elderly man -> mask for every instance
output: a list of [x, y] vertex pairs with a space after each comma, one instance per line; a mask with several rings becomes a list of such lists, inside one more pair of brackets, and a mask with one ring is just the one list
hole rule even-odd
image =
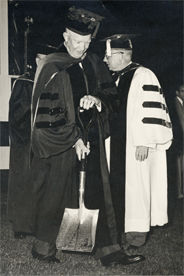
[[[122, 252], [116, 238], [116, 227], [109, 186], [108, 172], [104, 148], [104, 140], [109, 134], [108, 116], [118, 104], [117, 93], [109, 73], [102, 61], [94, 54], [87, 52], [93, 35], [97, 30], [101, 17], [88, 11], [71, 7], [67, 17], [66, 30], [63, 35], [64, 42], [59, 49], [60, 53], [47, 56], [39, 66], [36, 73], [32, 106], [33, 123], [32, 130], [32, 150], [34, 155], [32, 163], [35, 168], [33, 179], [35, 201], [39, 203], [37, 207], [38, 212], [36, 226], [36, 239], [34, 240], [32, 252], [34, 258], [49, 262], [58, 262], [55, 256], [56, 252], [56, 240], [65, 207], [78, 208], [76, 170], [76, 154], [80, 161], [83, 153], [88, 153], [85, 204], [87, 208], [100, 209], [96, 238], [96, 249], [95, 258], [101, 260], [102, 265], [108, 266], [118, 264], [125, 264], [134, 263], [143, 260], [143, 256], [128, 256]], [[86, 111], [95, 105], [98, 110], [97, 117], [92, 126], [89, 133], [90, 151], [83, 141], [83, 137], [77, 117], [77, 110], [79, 106]]]
[[[136, 35], [129, 35], [117, 34], [105, 39], [107, 48], [106, 55], [104, 59], [112, 73], [117, 89], [120, 101], [120, 106], [116, 117], [113, 123], [113, 129], [111, 139], [111, 180], [112, 196], [116, 215], [119, 238], [122, 244], [126, 242], [133, 247], [140, 247], [145, 243], [146, 233], [150, 230], [150, 226], [163, 225], [168, 222], [167, 209], [167, 174], [166, 151], [171, 146], [172, 136], [172, 128], [168, 111], [161, 87], [154, 73], [148, 69], [132, 61], [132, 46], [131, 39]], [[124, 212], [125, 214], [125, 230], [124, 227]]]

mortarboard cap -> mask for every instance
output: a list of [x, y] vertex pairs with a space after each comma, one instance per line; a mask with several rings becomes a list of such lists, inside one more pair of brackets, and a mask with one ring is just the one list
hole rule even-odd
[[48, 55], [49, 54], [54, 53], [58, 51], [58, 48], [54, 46], [47, 44], [37, 43], [36, 46], [36, 53]]
[[92, 38], [94, 38], [95, 37], [99, 27], [100, 23], [101, 20], [105, 18], [97, 14], [91, 12], [87, 10], [81, 9], [76, 9], [74, 6], [70, 8], [66, 19], [66, 27], [70, 30], [81, 35], [87, 35], [92, 34]]
[[102, 41], [106, 41], [106, 47], [107, 55], [111, 56], [111, 49], [113, 48], [118, 49], [116, 48], [121, 48], [129, 50], [132, 50], [133, 48], [132, 43], [130, 39], [134, 38], [135, 37], [139, 35], [137, 34], [117, 34], [110, 36], [101, 40]]

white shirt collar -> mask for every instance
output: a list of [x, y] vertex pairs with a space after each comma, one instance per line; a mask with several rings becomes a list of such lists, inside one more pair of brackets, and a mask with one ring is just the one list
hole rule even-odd
[[183, 105], [183, 101], [181, 100], [182, 99], [177, 96], [178, 99], [181, 104]]

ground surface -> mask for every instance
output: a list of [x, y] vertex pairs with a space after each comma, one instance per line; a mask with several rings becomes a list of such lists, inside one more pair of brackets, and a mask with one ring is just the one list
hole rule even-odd
[[[61, 262], [60, 264], [46, 264], [32, 258], [31, 251], [33, 237], [28, 237], [24, 240], [18, 240], [13, 238], [13, 233], [11, 229], [11, 224], [6, 219], [6, 194], [2, 194], [1, 207], [2, 216], [1, 217], [1, 264], [0, 275], [3, 276], [11, 275], [15, 276], [32, 275], [55, 275], [59, 276], [64, 275], [85, 275], [83, 276], [94, 275], [96, 276], [101, 275], [162, 275], [183, 275], [183, 266], [184, 262], [183, 255], [183, 198], [177, 201], [173, 214], [173, 221], [171, 224], [164, 227], [158, 227], [152, 228], [146, 245], [138, 250], [138, 253], [142, 253], [146, 258], [144, 262], [123, 267], [119, 266], [115, 268], [104, 268], [99, 261], [94, 260], [92, 256], [79, 254], [67, 254], [60, 251], [57, 255]], [[132, 253], [136, 253], [132, 249]]]

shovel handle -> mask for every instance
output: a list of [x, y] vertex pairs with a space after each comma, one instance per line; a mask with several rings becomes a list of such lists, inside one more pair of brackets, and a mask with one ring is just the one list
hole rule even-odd
[[84, 197], [85, 183], [86, 173], [81, 171], [80, 170], [79, 184], [80, 182], [79, 187], [79, 209], [83, 209], [81, 208], [84, 207]]
[[[95, 106], [89, 109], [92, 110], [92, 115], [86, 127], [85, 128], [81, 118], [80, 113], [80, 111], [84, 111], [86, 110], [80, 107], [78, 107], [77, 113], [79, 121], [82, 127], [84, 135], [84, 142], [85, 146], [87, 145], [89, 129], [90, 129], [92, 123], [96, 117], [96, 113], [97, 111]], [[83, 152], [83, 155], [81, 159], [81, 171], [85, 172], [86, 170], [86, 153]]]
[[[86, 154], [84, 151], [82, 157], [81, 162], [81, 166], [79, 184], [79, 201], [80, 219], [81, 221], [83, 206], [84, 208], [84, 195], [85, 187], [86, 169]], [[78, 114], [78, 118], [83, 130], [84, 136], [84, 142], [85, 146], [87, 145], [89, 129], [90, 129], [91, 124], [95, 118], [96, 116], [96, 107], [91, 108], [92, 110], [92, 115], [86, 127], [85, 128], [81, 118], [80, 113], [81, 110], [85, 111], [84, 110], [83, 108], [78, 107], [77, 114]]]
[[81, 160], [81, 171], [84, 172], [86, 171], [86, 154], [87, 153], [83, 152]]

